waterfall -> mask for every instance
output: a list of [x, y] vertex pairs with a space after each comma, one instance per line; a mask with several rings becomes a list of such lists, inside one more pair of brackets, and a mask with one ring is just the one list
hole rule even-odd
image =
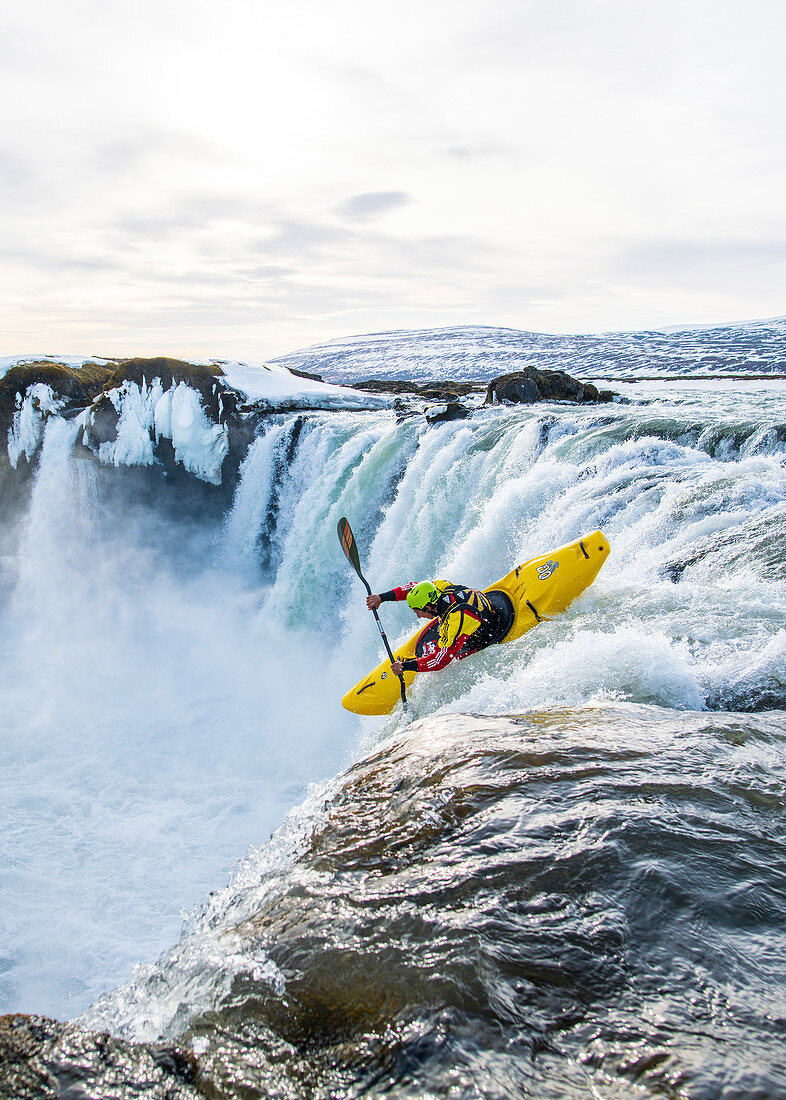
[[[247, 453], [232, 506], [222, 521], [169, 512], [141, 486], [151, 470], [100, 465], [74, 448], [78, 422], [49, 417], [19, 553], [3, 562], [2, 642], [0, 760], [9, 790], [0, 812], [6, 903], [0, 920], [6, 944], [0, 972], [1, 1007], [73, 1015], [176, 938], [181, 916], [225, 878], [227, 867], [251, 845], [262, 845], [292, 807], [401, 719], [360, 720], [341, 711], [339, 698], [381, 656], [362, 588], [337, 546], [336, 523], [345, 514], [355, 530], [366, 574], [376, 592], [413, 579], [436, 576], [479, 587], [488, 585], [516, 564], [600, 527], [611, 542], [611, 556], [596, 582], [565, 614], [515, 642], [418, 681], [411, 696], [416, 715], [464, 711], [493, 714], [611, 699], [686, 709], [783, 705], [786, 627], [782, 549], [786, 531], [786, 477], [780, 404], [764, 400], [754, 413], [719, 397], [692, 403], [656, 394], [647, 402], [612, 407], [480, 410], [467, 420], [428, 426], [423, 417], [376, 411], [296, 412], [270, 417]], [[406, 606], [385, 604], [382, 614], [392, 642], [415, 628]]]

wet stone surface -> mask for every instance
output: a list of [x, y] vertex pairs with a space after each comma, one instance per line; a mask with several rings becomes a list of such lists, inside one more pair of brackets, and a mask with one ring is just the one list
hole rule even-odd
[[51, 1097], [73, 1100], [108, 1100], [144, 1097], [148, 1100], [185, 1100], [205, 1094], [193, 1085], [197, 1077], [197, 1066], [193, 1056], [173, 1046], [135, 1045], [101, 1034], [89, 1032], [72, 1023], [63, 1023], [41, 1016], [9, 1015], [0, 1018], [0, 1100], [47, 1100]]

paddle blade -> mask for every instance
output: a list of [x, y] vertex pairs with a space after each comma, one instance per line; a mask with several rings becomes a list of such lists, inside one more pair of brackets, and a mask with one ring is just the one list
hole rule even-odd
[[338, 523], [338, 537], [343, 550], [348, 560], [355, 570], [359, 577], [363, 580], [358, 551], [352, 530], [347, 519], [342, 517]]
[[[347, 519], [343, 516], [339, 521], [337, 527], [339, 541], [348, 560], [355, 570], [369, 595], [371, 595], [371, 589], [361, 570], [359, 554], [352, 530]], [[372, 609], [384, 646], [391, 663], [394, 659], [389, 643], [376, 610]], [[404, 676], [399, 674], [401, 697], [404, 710], [408, 715], [409, 711], [406, 695]]]

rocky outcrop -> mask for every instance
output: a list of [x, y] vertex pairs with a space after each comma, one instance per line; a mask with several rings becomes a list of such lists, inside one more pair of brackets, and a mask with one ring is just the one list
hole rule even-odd
[[193, 1055], [175, 1046], [133, 1044], [84, 1030], [74, 1023], [63, 1023], [40, 1016], [12, 1015], [0, 1017], [0, 1100], [53, 1100], [65, 1096], [87, 1100], [108, 1100], [114, 1098], [144, 1097], [148, 1100], [195, 1100], [206, 1095], [198, 1086], [198, 1069]]
[[165, 357], [153, 357], [89, 362], [78, 368], [50, 360], [39, 360], [19, 364], [10, 368], [0, 379], [0, 432], [4, 438], [12, 422], [19, 401], [31, 386], [37, 383], [48, 385], [58, 397], [65, 399], [64, 414], [78, 410], [101, 400], [103, 396], [126, 381], [140, 384], [159, 378], [164, 389], [183, 381], [199, 392], [207, 412], [217, 421], [222, 414], [222, 405], [236, 403], [237, 395], [219, 381], [223, 373], [221, 366], [196, 364]]
[[426, 410], [426, 419], [429, 424], [433, 424], [450, 421], [469, 418], [471, 412], [463, 405], [459, 402], [455, 401], [450, 401], [446, 404], [432, 407]]
[[607, 390], [600, 391], [591, 383], [586, 383], [572, 377], [565, 372], [552, 370], [540, 370], [534, 367], [528, 367], [523, 370], [500, 376], [494, 379], [488, 384], [485, 403], [504, 402], [529, 404], [541, 401], [568, 401], [580, 403], [613, 401], [614, 394]]
[[[266, 416], [303, 407], [337, 407], [311, 400], [313, 395], [281, 401], [274, 385], [274, 399], [248, 400], [244, 393], [230, 385], [219, 362], [197, 363], [162, 356], [148, 358], [98, 359], [75, 366], [49, 358], [14, 364], [0, 379], [0, 439], [9, 444], [0, 448], [0, 489], [8, 503], [27, 493], [49, 416], [81, 417], [76, 446], [119, 471], [115, 479], [138, 483], [145, 491], [189, 488], [196, 504], [218, 512], [230, 506], [243, 460]], [[593, 401], [610, 400], [613, 395], [558, 371], [528, 369], [498, 377], [486, 387], [482, 382], [431, 379], [422, 383], [404, 379], [369, 379], [347, 385], [346, 389], [393, 395], [398, 420], [424, 413], [430, 425], [471, 416], [473, 403], [461, 403], [464, 398], [486, 394], [486, 402], [532, 402], [546, 400]], [[319, 383], [320, 376], [295, 369], [293, 375]], [[385, 403], [371, 397], [370, 407]], [[335, 402], [335, 387], [331, 387], [330, 401]]]
[[345, 384], [351, 388], [376, 393], [388, 393], [400, 395], [408, 394], [431, 401], [450, 402], [474, 393], [482, 393], [486, 387], [483, 383], [433, 380], [420, 384], [407, 380], [397, 380], [369, 379], [364, 381]]
[[[20, 492], [21, 483], [29, 479], [46, 420], [53, 412], [70, 419], [84, 412], [84, 429], [77, 444], [108, 463], [120, 466], [152, 467], [155, 458], [155, 469], [137, 470], [139, 477], [191, 483], [200, 498], [219, 510], [231, 501], [240, 465], [255, 435], [259, 417], [251, 410], [241, 409], [245, 397], [227, 385], [219, 364], [198, 364], [166, 357], [101, 360], [75, 367], [49, 359], [16, 364], [0, 379], [0, 439], [9, 441], [8, 451], [0, 447], [0, 486]], [[215, 470], [206, 475], [178, 459], [172, 430], [162, 433], [140, 423], [134, 428], [148, 454], [125, 459], [112, 453], [121, 432], [124, 401], [135, 392], [142, 412], [150, 418], [150, 408], [142, 408], [155, 383], [156, 393], [172, 395], [182, 385], [206, 430], [220, 434], [220, 450]]]
[[223, 372], [218, 365], [193, 364], [163, 357], [147, 359], [140, 358], [121, 361], [109, 375], [100, 392], [90, 404], [85, 426], [84, 443], [90, 450], [97, 452], [103, 444], [112, 443], [117, 438], [120, 413], [113, 397], [120, 386], [135, 385], [142, 391], [157, 381], [164, 393], [183, 383], [197, 393], [207, 420], [212, 424], [230, 427], [230, 452], [241, 461], [253, 437], [253, 431], [246, 431], [238, 412], [243, 397], [225, 384], [222, 378]]
[[64, 364], [44, 360], [19, 364], [10, 368], [0, 379], [0, 436], [4, 440], [12, 423], [18, 404], [30, 387], [38, 383], [50, 386], [55, 393], [66, 399], [71, 407], [80, 408], [91, 403], [101, 391], [111, 372], [107, 365], [102, 363], [87, 363], [77, 370]]

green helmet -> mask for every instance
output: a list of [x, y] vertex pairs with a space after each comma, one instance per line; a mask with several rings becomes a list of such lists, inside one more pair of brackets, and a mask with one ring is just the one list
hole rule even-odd
[[414, 586], [407, 594], [406, 601], [409, 607], [414, 610], [423, 610], [429, 605], [435, 605], [439, 598], [439, 592], [432, 581], [423, 581]]

